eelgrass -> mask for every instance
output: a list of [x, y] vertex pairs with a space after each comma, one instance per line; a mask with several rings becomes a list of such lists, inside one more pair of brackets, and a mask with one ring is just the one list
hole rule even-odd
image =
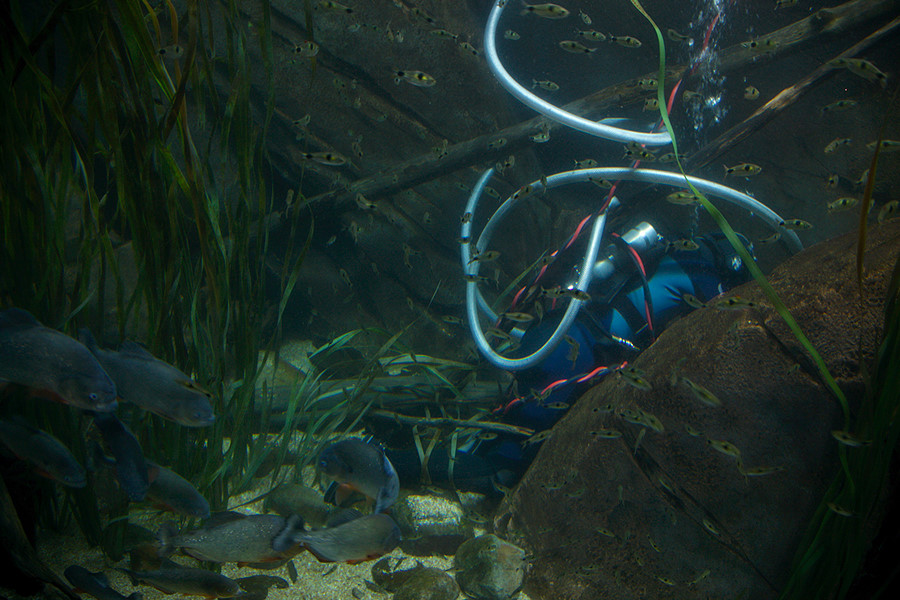
[[[272, 46], [268, 3], [264, 1], [252, 42], [234, 0], [220, 4], [188, 1], [183, 15], [167, 0], [158, 14], [147, 2], [112, 0], [105, 2], [61, 1], [43, 20], [17, 1], [0, 20], [8, 49], [0, 57], [3, 104], [0, 118], [5, 142], [0, 149], [0, 307], [16, 306], [29, 310], [48, 325], [74, 335], [80, 326], [100, 332], [112, 306], [120, 339], [133, 334], [155, 354], [191, 374], [212, 393], [218, 420], [213, 427], [189, 430], [153, 416], [129, 422], [150, 458], [163, 462], [198, 485], [215, 509], [225, 507], [229, 496], [270, 450], [253, 428], [260, 352], [277, 344], [282, 316], [313, 232], [307, 215], [297, 201], [290, 220], [290, 241], [305, 233], [306, 244], [285, 258], [279, 284], [282, 297], [273, 307], [266, 296], [268, 232], [263, 219], [273, 208], [272, 192], [266, 181], [266, 134], [274, 106]], [[84, 460], [83, 426], [66, 407], [48, 404], [34, 416]], [[71, 510], [91, 544], [100, 541], [101, 524], [93, 489], [72, 492], [61, 510]], [[261, 45], [265, 96], [259, 112], [252, 111], [251, 78], [260, 78], [247, 50], [250, 43]], [[126, 249], [119, 240], [128, 241], [137, 265], [135, 287], [127, 289], [118, 253]], [[185, 50], [177, 61], [167, 62], [158, 49], [176, 45]], [[213, 11], [224, 25], [224, 40], [213, 40]], [[221, 97], [214, 80], [227, 78], [228, 98]], [[212, 58], [215, 48], [224, 48], [224, 57]]]

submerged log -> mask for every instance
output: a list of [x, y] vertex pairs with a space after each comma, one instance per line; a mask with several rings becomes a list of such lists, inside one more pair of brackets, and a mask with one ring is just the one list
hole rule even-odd
[[[358, 194], [373, 198], [389, 195], [452, 173], [466, 167], [498, 160], [513, 151], [528, 147], [533, 143], [528, 136], [543, 132], [551, 133], [563, 126], [542, 116], [538, 116], [497, 131], [472, 138], [410, 159], [372, 176], [362, 178], [348, 184], [342, 181], [342, 189], [336, 189], [308, 198], [313, 203], [330, 200], [339, 205], [352, 203]], [[823, 9], [805, 18], [756, 39], [760, 47], [767, 48], [765, 52], [747, 47], [746, 43], [736, 44], [722, 50], [719, 55], [720, 71], [725, 73], [737, 70], [763, 58], [770, 60], [825, 36], [841, 33], [896, 9], [900, 4], [897, 0], [852, 0], [836, 7]], [[636, 78], [610, 86], [563, 106], [565, 110], [582, 117], [594, 119], [603, 118], [611, 107], [636, 102], [648, 92], [637, 82], [656, 77], [655, 71]], [[894, 25], [888, 25], [847, 50], [852, 55], [871, 45], [894, 29]], [[667, 67], [666, 86], [671, 87], [689, 71], [686, 65]], [[703, 162], [695, 158], [691, 163], [692, 167], [709, 162], [722, 152], [727, 144], [702, 152]], [[824, 65], [815, 71], [820, 78], [833, 68]], [[493, 148], [488, 144], [502, 138], [507, 143], [499, 148]], [[759, 119], [760, 126], [769, 119]]]

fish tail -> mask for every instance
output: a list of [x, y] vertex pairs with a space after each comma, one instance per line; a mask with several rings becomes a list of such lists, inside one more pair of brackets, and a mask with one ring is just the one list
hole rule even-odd
[[87, 327], [78, 329], [78, 338], [81, 343], [88, 348], [88, 349], [92, 354], [96, 354], [97, 348], [97, 342], [91, 331]]
[[176, 531], [174, 527], [171, 523], [164, 523], [157, 532], [157, 537], [160, 544], [158, 551], [158, 556], [163, 557], [169, 557], [174, 551], [173, 539], [176, 535]]
[[126, 574], [129, 578], [131, 582], [132, 586], [136, 586], [140, 584], [135, 572], [133, 570], [125, 568], [116, 569]]
[[295, 533], [299, 531], [302, 532], [304, 528], [304, 523], [302, 517], [293, 513], [287, 520], [284, 528], [272, 540], [272, 548], [277, 552], [285, 552], [296, 544]]

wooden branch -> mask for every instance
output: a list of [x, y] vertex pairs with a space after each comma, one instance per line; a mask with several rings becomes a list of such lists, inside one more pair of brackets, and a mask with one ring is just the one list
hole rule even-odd
[[473, 421], [444, 417], [434, 418], [409, 416], [386, 410], [375, 409], [368, 412], [368, 416], [377, 416], [389, 419], [402, 424], [431, 426], [435, 427], [450, 426], [457, 428], [471, 428], [496, 431], [520, 436], [529, 437], [535, 433], [532, 429], [517, 426], [504, 423], [483, 421]]
[[[342, 204], [353, 202], [358, 192], [371, 199], [401, 191], [446, 175], [468, 166], [498, 160], [503, 156], [532, 144], [529, 136], [542, 131], [552, 131], [562, 126], [540, 115], [501, 130], [449, 146], [441, 155], [429, 153], [399, 164], [393, 169], [360, 179], [341, 189], [334, 190], [309, 198], [311, 203], [329, 200]], [[776, 44], [764, 57], [769, 59], [801, 44], [810, 42], [824, 35], [832, 35], [849, 29], [865, 21], [897, 9], [899, 0], [852, 0], [836, 7], [822, 9], [807, 17], [758, 39], [765, 48], [770, 40]], [[657, 76], [654, 71], [631, 80], [608, 87], [562, 107], [569, 112], [587, 118], [601, 118], [610, 106], [636, 101], [646, 95], [646, 90], [636, 84], [639, 80]], [[733, 71], [763, 58], [760, 52], [738, 44], [720, 51], [720, 72]], [[670, 86], [683, 77], [687, 69], [686, 65], [667, 69], [666, 85]], [[488, 143], [503, 137], [507, 143], [501, 148], [490, 148]]]
[[[691, 171], [706, 165], [724, 152], [730, 147], [745, 139], [752, 133], [760, 129], [782, 111], [794, 103], [804, 94], [809, 91], [835, 69], [826, 63], [818, 67], [798, 82], [783, 90], [763, 106], [738, 125], [728, 130], [689, 158], [685, 163], [685, 171]], [[899, 16], [834, 58], [846, 58], [855, 56], [892, 32], [900, 25]]]

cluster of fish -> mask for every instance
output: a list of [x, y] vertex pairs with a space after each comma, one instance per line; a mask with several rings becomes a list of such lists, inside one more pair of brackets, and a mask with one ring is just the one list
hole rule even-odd
[[[145, 459], [138, 440], [115, 415], [119, 399], [185, 426], [202, 427], [214, 423], [214, 416], [208, 395], [187, 374], [153, 356], [137, 344], [125, 342], [118, 351], [100, 349], [88, 331], [82, 331], [82, 342], [41, 324], [34, 316], [24, 310], [13, 308], [0, 312], [0, 381], [27, 387], [34, 396], [47, 398], [81, 409], [93, 417], [93, 423], [112, 455], [109, 459], [95, 443], [88, 466], [113, 465], [122, 489], [132, 501], [150, 500], [162, 507], [184, 515], [202, 517], [209, 515], [209, 505], [191, 484], [172, 471]], [[48, 433], [37, 428], [21, 417], [13, 416], [0, 422], [0, 439], [15, 455], [31, 464], [38, 473], [69, 487], [85, 487], [87, 480], [85, 470], [66, 446]]]
[[[204, 521], [201, 527], [178, 532], [171, 524], [163, 525], [147, 552], [132, 552], [133, 569], [119, 569], [128, 575], [134, 585], [149, 585], [163, 592], [249, 600], [263, 600], [268, 586], [288, 587], [288, 583], [280, 578], [260, 575], [236, 580], [202, 569], [183, 566], [168, 559], [177, 552], [205, 562], [230, 563], [262, 569], [270, 569], [286, 564], [304, 548], [322, 562], [358, 563], [379, 557], [394, 549], [401, 540], [400, 530], [391, 517], [384, 513], [397, 498], [399, 491], [397, 474], [381, 447], [358, 439], [350, 439], [328, 445], [319, 456], [318, 468], [334, 482], [331, 493], [340, 499], [342, 489], [359, 492], [374, 501], [374, 513], [365, 515], [354, 509], [344, 509], [327, 505], [321, 493], [300, 484], [281, 484], [268, 492], [263, 508], [277, 514], [244, 514], [231, 511], [218, 513]], [[112, 590], [103, 573], [91, 573], [78, 565], [66, 569], [66, 576], [75, 587], [104, 600], [126, 598]], [[131, 594], [129, 600], [140, 600], [139, 595]]]

